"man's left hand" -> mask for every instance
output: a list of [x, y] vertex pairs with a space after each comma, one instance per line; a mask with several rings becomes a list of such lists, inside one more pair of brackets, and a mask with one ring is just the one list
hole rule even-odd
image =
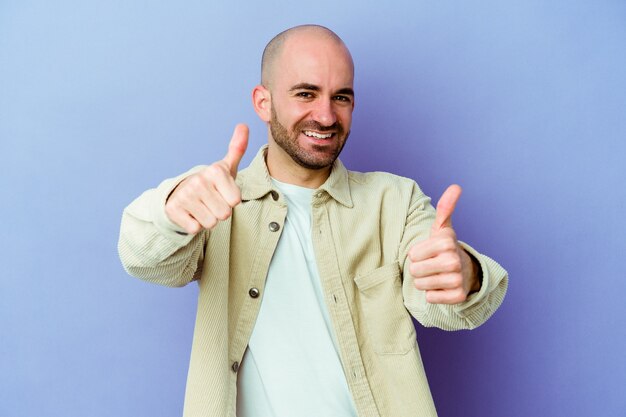
[[435, 221], [432, 226], [429, 238], [416, 244], [409, 250], [410, 272], [414, 279], [415, 288], [426, 292], [426, 301], [435, 304], [455, 304], [465, 301], [469, 293], [480, 290], [479, 272], [477, 267], [470, 257], [458, 243], [455, 231], [452, 227], [451, 217], [462, 191], [461, 187], [457, 185], [451, 185], [442, 195], [437, 205]]

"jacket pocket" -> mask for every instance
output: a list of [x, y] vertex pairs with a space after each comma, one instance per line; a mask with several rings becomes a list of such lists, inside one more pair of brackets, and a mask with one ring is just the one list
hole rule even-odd
[[362, 318], [365, 322], [365, 327], [375, 352], [381, 354], [404, 354], [416, 347], [416, 339], [415, 330], [409, 314], [404, 305], [402, 293], [402, 285], [399, 263], [395, 262], [378, 268], [366, 274], [355, 277], [354, 281], [359, 291], [362, 309]]

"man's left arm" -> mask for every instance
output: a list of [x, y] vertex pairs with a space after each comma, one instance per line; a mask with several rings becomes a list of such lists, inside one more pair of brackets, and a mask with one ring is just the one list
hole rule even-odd
[[[414, 239], [406, 247], [403, 262], [404, 269], [403, 292], [406, 309], [423, 325], [429, 327], [437, 327], [447, 330], [472, 329], [484, 323], [501, 304], [506, 292], [508, 281], [507, 273], [502, 267], [490, 258], [479, 253], [465, 243], [459, 241], [450, 221], [462, 189], [455, 184], [448, 188], [439, 201], [436, 212], [429, 204], [425, 204], [420, 190], [416, 189], [412, 206], [407, 221], [405, 235], [407, 239]], [[431, 224], [430, 230], [425, 230], [425, 224]]]

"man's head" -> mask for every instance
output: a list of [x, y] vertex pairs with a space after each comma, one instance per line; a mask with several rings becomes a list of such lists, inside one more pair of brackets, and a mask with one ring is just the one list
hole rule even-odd
[[328, 168], [338, 156], [349, 135], [354, 104], [353, 80], [354, 68], [351, 55], [341, 39], [327, 28], [313, 25], [305, 25], [286, 30], [272, 39], [264, 50], [262, 64], [262, 84], [256, 87], [253, 93], [253, 99], [256, 112], [269, 126], [269, 138], [270, 152], [283, 157], [287, 156], [301, 167], [312, 170]]
[[276, 71], [276, 64], [285, 44], [288, 39], [298, 39], [298, 34], [300, 38], [306, 38], [307, 35], [321, 41], [328, 41], [344, 48], [351, 63], [352, 59], [347, 48], [339, 36], [329, 29], [319, 25], [302, 25], [290, 28], [280, 33], [270, 40], [263, 51], [261, 66], [261, 84], [269, 88]]

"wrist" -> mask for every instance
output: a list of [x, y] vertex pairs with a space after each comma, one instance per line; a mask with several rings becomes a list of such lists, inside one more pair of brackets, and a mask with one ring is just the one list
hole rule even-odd
[[468, 295], [480, 291], [482, 284], [482, 269], [478, 260], [471, 254], [465, 251], [470, 260], [471, 266], [471, 284], [470, 289]]

